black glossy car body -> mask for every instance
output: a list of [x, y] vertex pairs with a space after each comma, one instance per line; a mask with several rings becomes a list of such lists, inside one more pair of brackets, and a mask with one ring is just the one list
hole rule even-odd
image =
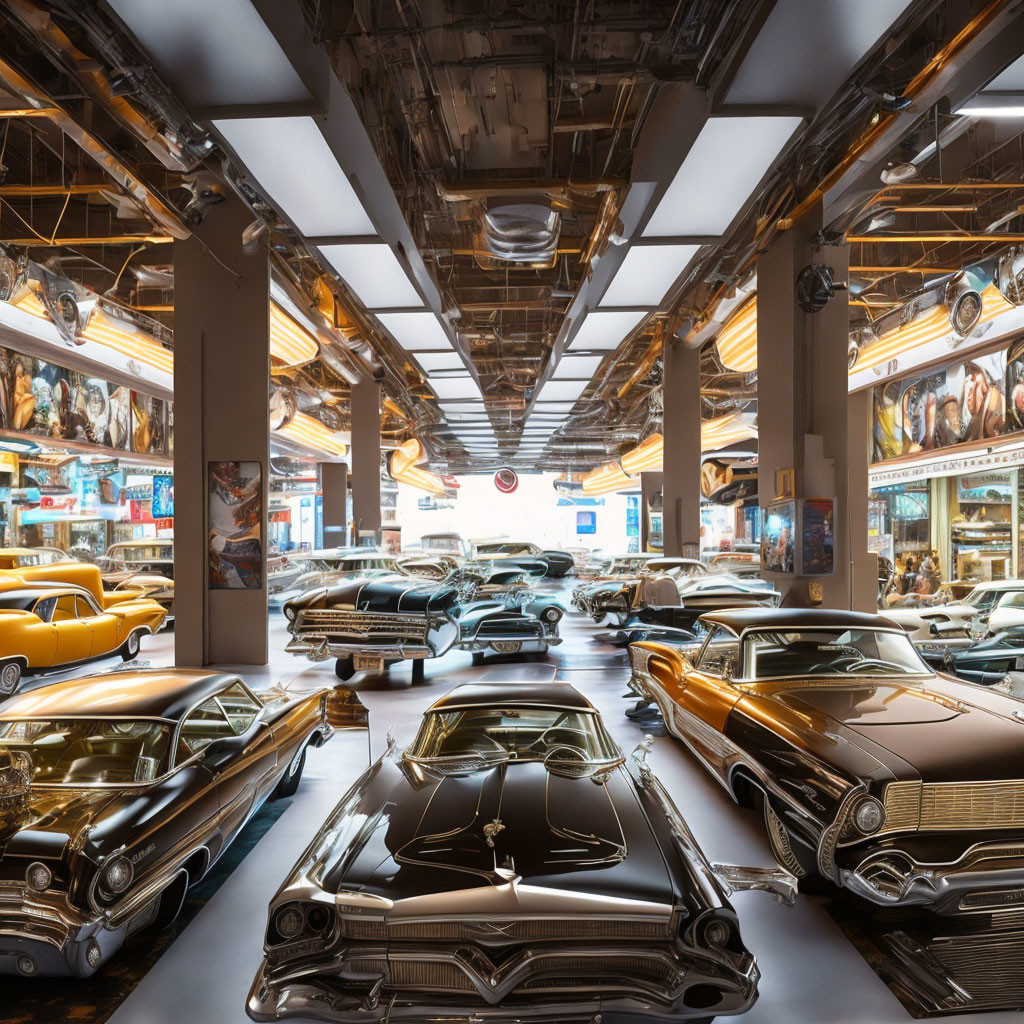
[[15, 697], [0, 710], [0, 769], [6, 757], [11, 765], [0, 773], [0, 974], [91, 976], [129, 937], [147, 926], [169, 924], [179, 912], [189, 886], [204, 876], [266, 799], [295, 792], [308, 746], [321, 746], [337, 728], [366, 728], [367, 712], [348, 688], [253, 693], [237, 676], [193, 670], [123, 671], [64, 681]]
[[[587, 700], [566, 683], [511, 687], [476, 685], [458, 687], [427, 710], [417, 740], [403, 753], [390, 748], [346, 794], [271, 902], [263, 964], [252, 986], [247, 1011], [258, 1022], [293, 1016], [340, 1022], [415, 1021], [676, 1021], [744, 1011], [756, 997], [757, 970], [727, 899], [729, 888], [764, 888], [790, 900], [794, 893], [791, 875], [710, 866], [669, 798], [641, 757], [628, 767]], [[449, 753], [443, 757], [423, 756], [439, 734]], [[581, 747], [595, 735], [600, 741], [599, 757]]]
[[1024, 630], [1017, 629], [1005, 631], [979, 639], [969, 645], [957, 646], [928, 643], [919, 643], [917, 648], [924, 661], [936, 670], [950, 673], [968, 681], [988, 685], [999, 683], [1008, 672], [1024, 671]]
[[549, 597], [534, 595], [523, 582], [521, 570], [501, 566], [489, 574], [463, 569], [453, 571], [443, 582], [401, 575], [345, 581], [310, 591], [284, 604], [292, 638], [286, 649], [317, 661], [335, 657], [337, 674], [344, 679], [361, 668], [381, 670], [391, 663], [411, 658], [420, 673], [423, 659], [440, 657], [453, 647], [479, 655], [488, 650], [503, 654], [542, 653], [561, 642], [557, 626], [565, 611]]

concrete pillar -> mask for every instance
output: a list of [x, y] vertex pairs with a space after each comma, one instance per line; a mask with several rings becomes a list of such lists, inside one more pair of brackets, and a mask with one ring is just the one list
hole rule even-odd
[[323, 498], [322, 516], [323, 542], [325, 548], [345, 547], [348, 543], [347, 534], [348, 519], [347, 514], [348, 479], [348, 468], [346, 463], [320, 463], [318, 467], [320, 487]]
[[[817, 247], [813, 241], [822, 224], [819, 207], [777, 238], [758, 260], [758, 353], [759, 503], [764, 507], [775, 495], [775, 474], [777, 469], [796, 468], [796, 498], [835, 498], [833, 576], [815, 577], [822, 584], [822, 604], [836, 608], [874, 608], [875, 580], [867, 551], [866, 524], [868, 439], [866, 431], [868, 411], [859, 401], [850, 401], [847, 384], [849, 313], [847, 293], [839, 291], [819, 313], [805, 314], [796, 303], [796, 279], [801, 269], [812, 262], [831, 266], [836, 283], [848, 280], [848, 249], [844, 246]], [[808, 579], [773, 573], [768, 575], [784, 594], [784, 604], [799, 606], [809, 604]], [[851, 411], [857, 421], [851, 425]]]
[[698, 553], [700, 546], [700, 496], [701, 443], [699, 351], [685, 346], [677, 338], [667, 338], [664, 349], [663, 420], [664, 451], [663, 510], [664, 555], [672, 557], [683, 556], [684, 544], [694, 544]]
[[359, 536], [374, 533], [381, 529], [380, 462], [380, 418], [381, 390], [379, 382], [372, 380], [362, 380], [352, 386], [351, 399], [352, 440], [350, 485], [353, 498], [353, 518], [355, 522], [355, 534], [351, 542], [358, 543]]
[[[189, 239], [174, 243], [175, 301], [175, 625], [175, 659], [178, 666], [200, 666], [217, 663], [266, 664], [268, 651], [266, 566], [268, 486], [269, 289], [270, 275], [267, 251], [262, 247], [251, 255], [242, 251], [242, 231], [252, 222], [252, 214], [230, 195], [225, 202], [212, 207]], [[258, 462], [261, 468], [262, 587], [258, 589], [209, 589], [208, 465], [220, 461]]]
[[664, 528], [663, 497], [663, 486], [664, 474], [660, 472], [649, 471], [640, 473], [641, 486], [640, 531], [640, 551], [645, 552], [661, 550], [657, 545], [664, 542], [663, 531], [661, 537], [654, 536], [651, 527], [651, 506], [657, 500], [662, 501], [662, 532]]

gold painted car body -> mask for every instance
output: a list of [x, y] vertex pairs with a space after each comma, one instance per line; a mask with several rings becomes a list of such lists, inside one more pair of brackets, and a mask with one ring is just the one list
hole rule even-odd
[[[36, 582], [23, 573], [0, 572], [0, 662], [18, 661], [23, 671], [46, 670], [105, 657], [126, 648], [134, 633], [154, 634], [162, 625], [167, 612], [157, 602], [128, 593], [111, 600], [99, 600], [90, 588], [67, 582]], [[15, 607], [2, 607], [5, 598], [9, 598]]]

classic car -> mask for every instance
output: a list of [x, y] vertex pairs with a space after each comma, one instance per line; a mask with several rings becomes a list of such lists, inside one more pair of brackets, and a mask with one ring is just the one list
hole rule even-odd
[[667, 625], [646, 624], [640, 621], [629, 620], [621, 626], [595, 633], [593, 638], [596, 642], [618, 647], [627, 647], [634, 643], [650, 641], [677, 644], [696, 643], [700, 638], [699, 611], [691, 628]]
[[756, 998], [758, 970], [742, 939], [729, 896], [732, 889], [763, 889], [791, 902], [796, 880], [786, 871], [710, 865], [669, 796], [646, 763], [649, 736], [629, 766], [592, 705], [568, 684], [460, 685], [427, 709], [415, 740], [402, 752], [390, 746], [342, 799], [270, 902], [263, 963], [250, 990], [248, 1013], [257, 1022], [293, 1016], [340, 1022], [681, 1021], [744, 1012]]
[[993, 685], [1001, 682], [1006, 673], [1024, 671], [1024, 628], [1003, 630], [993, 635], [966, 641], [956, 644], [937, 642], [933, 639], [916, 644], [922, 659], [935, 670], [951, 674], [968, 681], [985, 685]]
[[110, 546], [105, 553], [96, 560], [104, 577], [105, 582], [116, 584], [127, 576], [143, 572], [154, 572], [173, 580], [174, 572], [174, 550], [172, 538], [143, 538], [116, 543]]
[[305, 593], [284, 603], [291, 638], [285, 650], [319, 661], [334, 657], [337, 677], [348, 680], [358, 670], [382, 671], [394, 662], [413, 659], [413, 681], [423, 680], [423, 659], [439, 657], [453, 648], [471, 652], [476, 665], [488, 650], [501, 654], [542, 653], [561, 642], [557, 626], [565, 611], [551, 599], [533, 594], [523, 583], [519, 571], [505, 570], [495, 578], [459, 568], [440, 581], [398, 575], [346, 581]]
[[[116, 654], [129, 661], [138, 655], [141, 636], [155, 633], [163, 624], [166, 613], [161, 605], [134, 592], [126, 592], [121, 600], [101, 603], [88, 588], [71, 584], [35, 582], [21, 574], [0, 572], [0, 698], [14, 694], [26, 674], [64, 668]], [[95, 567], [82, 566], [96, 573]]]
[[746, 579], [722, 572], [712, 572], [697, 559], [655, 559], [636, 577], [598, 582], [574, 592], [573, 604], [599, 624], [608, 618], [621, 627], [628, 622], [674, 626], [690, 629], [703, 610], [741, 605], [775, 605], [781, 597], [769, 582], [759, 579]]
[[459, 533], [436, 533], [423, 535], [420, 540], [419, 550], [426, 556], [448, 555], [460, 558], [469, 555], [469, 546]]
[[236, 675], [170, 669], [111, 673], [63, 681], [16, 697], [0, 709], [0, 763], [6, 756], [9, 766], [0, 773], [0, 974], [90, 976], [112, 957], [128, 937], [147, 927], [168, 925], [178, 915], [189, 887], [202, 878], [266, 798], [293, 794], [301, 777], [307, 747], [323, 745], [335, 728], [366, 728], [367, 713], [350, 689], [254, 692]]
[[74, 561], [70, 555], [56, 548], [37, 547], [35, 548], [0, 548], [0, 570], [15, 570], [30, 566], [49, 565]]
[[577, 564], [576, 575], [580, 582], [573, 592], [591, 581], [606, 580], [635, 576], [642, 572], [649, 561], [663, 557], [660, 553], [653, 552], [618, 556], [607, 556], [594, 553], [581, 564]]
[[397, 558], [374, 550], [340, 549], [307, 552], [296, 564], [299, 570], [291, 579], [287, 586], [276, 591], [275, 596], [282, 600], [307, 591], [331, 585], [342, 580], [394, 573], [398, 568]]
[[520, 566], [531, 573], [552, 578], [562, 578], [575, 568], [575, 558], [569, 553], [552, 549], [545, 550], [531, 542], [505, 539], [486, 541], [479, 540], [471, 542], [471, 558], [477, 561], [492, 561], [503, 560]]
[[760, 807], [775, 857], [796, 875], [816, 874], [881, 907], [924, 907], [941, 914], [1009, 911], [1024, 905], [1024, 773], [1020, 756], [1024, 725], [1024, 704], [1012, 696], [934, 673], [921, 660], [905, 632], [885, 616], [819, 609], [732, 609], [704, 615], [707, 637], [695, 651], [650, 642], [631, 647], [632, 689], [661, 710], [666, 725], [741, 805]]
[[989, 633], [994, 634], [1024, 627], [1024, 591], [1004, 592], [988, 615], [987, 628]]
[[884, 596], [880, 604], [880, 612], [901, 624], [914, 639], [926, 639], [944, 635], [967, 635], [980, 623], [979, 608], [973, 604], [957, 600], [948, 586], [942, 586], [936, 593], [927, 595], [914, 593], [902, 594], [890, 589]]

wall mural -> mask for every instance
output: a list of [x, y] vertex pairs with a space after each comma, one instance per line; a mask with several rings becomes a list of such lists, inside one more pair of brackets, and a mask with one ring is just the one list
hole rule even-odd
[[223, 461], [208, 463], [209, 589], [261, 589], [263, 582], [262, 537], [263, 505], [261, 465], [258, 461]]
[[[873, 393], [873, 462], [1000, 436], [1005, 433], [1024, 429], [1024, 371], [1024, 351], [1018, 343], [1009, 354], [1004, 350], [951, 363], [945, 367], [877, 386]], [[1017, 397], [1021, 400], [1020, 411], [1007, 416], [1007, 410]]]
[[0, 428], [20, 431], [55, 440], [81, 441], [116, 449], [151, 455], [171, 454], [167, 440], [168, 403], [160, 399], [23, 354], [0, 348]]

